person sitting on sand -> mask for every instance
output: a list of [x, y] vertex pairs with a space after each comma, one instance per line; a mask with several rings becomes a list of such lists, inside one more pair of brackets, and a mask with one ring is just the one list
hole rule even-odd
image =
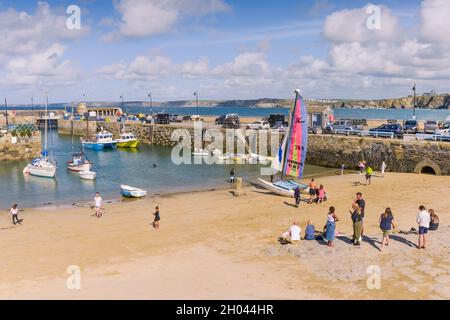
[[385, 212], [381, 215], [379, 221], [380, 225], [380, 229], [381, 229], [383, 233], [383, 237], [381, 247], [381, 249], [379, 250], [383, 251], [385, 245], [388, 246], [389, 244], [389, 236], [391, 232], [392, 229], [395, 229], [394, 221], [394, 217], [393, 216], [392, 211], [390, 208], [386, 208]]
[[315, 227], [311, 220], [310, 219], [307, 223], [307, 225], [305, 231], [305, 240], [314, 240], [315, 238]]
[[318, 190], [317, 204], [322, 204], [325, 200], [326, 202], [326, 190], [325, 190], [323, 185], [320, 185], [319, 189]]
[[292, 226], [291, 226], [287, 232], [283, 233], [283, 234], [281, 237], [284, 241], [289, 242], [293, 244], [298, 244], [301, 238], [301, 229], [297, 221], [294, 221]]
[[12, 222], [14, 225], [18, 224], [22, 225], [21, 224], [23, 220], [20, 220], [18, 216], [18, 212], [19, 212], [17, 203], [16, 205], [15, 203], [11, 208], [10, 211]]
[[429, 209], [428, 211], [430, 214], [430, 219], [431, 219], [429, 231], [434, 231], [438, 230], [439, 224], [439, 218], [437, 214], [435, 213], [434, 209]]
[[309, 193], [310, 197], [309, 199], [309, 203], [312, 203], [316, 195], [316, 191], [317, 187], [315, 181], [315, 179], [311, 179], [311, 180], [308, 185], [309, 189]]
[[351, 215], [351, 217], [353, 224], [353, 245], [358, 246], [362, 245], [361, 244], [362, 232], [362, 221], [361, 210], [359, 206], [355, 203], [353, 203], [352, 208], [353, 209], [349, 211]]
[[328, 213], [327, 218], [327, 222], [324, 228], [325, 238], [327, 240], [327, 244], [329, 247], [333, 247], [333, 243], [335, 235], [336, 226], [336, 222], [340, 221], [339, 220], [335, 212], [335, 207], [331, 206]]
[[154, 220], [152, 224], [155, 229], [159, 229], [159, 222], [161, 218], [160, 217], [159, 206], [156, 206], [155, 209], [155, 211], [153, 215], [154, 215]]
[[418, 223], [419, 227], [419, 232], [418, 249], [426, 249], [426, 236], [430, 227], [431, 218], [429, 212], [425, 210], [427, 209], [422, 204], [419, 208], [419, 214], [417, 215], [416, 222]]

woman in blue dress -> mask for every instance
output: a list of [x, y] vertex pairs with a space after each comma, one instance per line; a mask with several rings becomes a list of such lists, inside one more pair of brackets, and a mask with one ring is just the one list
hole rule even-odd
[[335, 235], [336, 224], [339, 220], [335, 213], [335, 206], [334, 208], [333, 206], [329, 208], [329, 212], [327, 216], [327, 222], [325, 228], [325, 238], [329, 247], [333, 247], [333, 243]]

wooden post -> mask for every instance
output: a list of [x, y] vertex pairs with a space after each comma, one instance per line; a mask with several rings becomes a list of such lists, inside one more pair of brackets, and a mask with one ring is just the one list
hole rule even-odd
[[236, 197], [240, 196], [245, 195], [243, 188], [243, 179], [241, 178], [236, 178], [234, 183], [233, 186], [234, 187], [233, 194]]

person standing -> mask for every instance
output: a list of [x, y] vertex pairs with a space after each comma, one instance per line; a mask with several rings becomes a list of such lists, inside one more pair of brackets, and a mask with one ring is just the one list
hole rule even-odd
[[314, 198], [316, 197], [316, 191], [317, 187], [315, 181], [315, 179], [311, 179], [311, 180], [308, 185], [309, 189], [309, 193], [310, 197], [309, 199], [309, 203], [312, 203]]
[[381, 229], [383, 233], [383, 237], [382, 241], [381, 248], [380, 250], [383, 251], [385, 245], [388, 246], [389, 244], [389, 236], [391, 232], [392, 229], [395, 229], [394, 220], [394, 219], [391, 208], [386, 208], [385, 212], [381, 215], [379, 221], [380, 225], [380, 229]]
[[363, 175], [364, 174], [365, 166], [365, 161], [359, 161], [358, 166], [358, 167], [360, 171], [360, 175]]
[[298, 207], [299, 207], [301, 200], [301, 193], [300, 188], [301, 187], [297, 186], [296, 187], [294, 190], [295, 206]]
[[319, 189], [318, 190], [318, 197], [317, 204], [322, 204], [326, 199], [326, 191], [323, 185], [320, 185]]
[[365, 208], [366, 204], [362, 194], [363, 193], [359, 192], [356, 194], [356, 198], [354, 202], [355, 203], [357, 204], [361, 211], [361, 218], [362, 226], [361, 235], [364, 235], [364, 226], [365, 212]]
[[343, 163], [341, 166], [341, 175], [344, 175], [345, 167], [345, 166]]
[[371, 179], [373, 171], [373, 170], [369, 165], [366, 169], [366, 172], [365, 176], [366, 180], [365, 185], [371, 185]]
[[416, 222], [418, 223], [419, 227], [419, 232], [418, 249], [426, 249], [427, 241], [426, 235], [427, 235], [430, 225], [431, 220], [430, 213], [426, 210], [425, 206], [421, 205], [419, 208], [419, 214], [417, 215]]
[[335, 236], [336, 224], [339, 220], [335, 212], [335, 207], [331, 206], [327, 215], [327, 222], [325, 228], [324, 226], [325, 237], [326, 238], [328, 247], [333, 247], [333, 243]]
[[386, 169], [387, 167], [386, 163], [383, 161], [381, 167], [381, 177], [384, 178]]
[[94, 199], [95, 207], [95, 215], [97, 218], [101, 218], [102, 214], [102, 209], [101, 211], [102, 203], [102, 199], [98, 191], [97, 193], [96, 191], [96, 195]]
[[352, 208], [354, 210], [350, 210], [351, 217], [353, 224], [353, 245], [358, 246], [362, 245], [361, 244], [362, 236], [362, 221], [361, 210], [356, 203], [353, 203]]
[[18, 214], [18, 206], [19, 205], [15, 204], [11, 207], [10, 212], [13, 225], [20, 224], [21, 226], [22, 220], [19, 219]]
[[235, 179], [235, 168], [232, 168], [231, 172], [230, 170], [230, 175], [229, 180], [231, 184], [234, 183]]
[[155, 208], [154, 217], [153, 226], [155, 229], [159, 229], [159, 222], [161, 219], [160, 217], [159, 206], [156, 206]]

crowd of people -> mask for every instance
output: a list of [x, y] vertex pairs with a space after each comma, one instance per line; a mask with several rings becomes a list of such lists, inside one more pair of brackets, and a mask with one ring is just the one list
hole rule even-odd
[[[322, 231], [316, 231], [316, 227], [311, 220], [308, 221], [305, 228], [304, 240], [314, 240], [325, 241], [329, 247], [334, 247], [335, 236], [340, 234], [337, 230], [337, 223], [341, 221], [336, 212], [336, 208], [332, 205], [328, 211], [326, 221]], [[351, 210], [349, 210], [349, 219], [352, 223], [353, 227], [352, 242], [354, 246], [361, 246], [364, 233], [364, 224], [366, 209], [366, 203], [361, 192], [357, 192], [355, 198], [351, 205]], [[417, 233], [419, 236], [417, 248], [421, 249], [425, 249], [427, 245], [427, 235], [429, 231], [437, 230], [439, 226], [439, 218], [433, 209], [426, 210], [425, 206], [421, 205], [416, 218], [418, 229], [412, 228], [412, 232]], [[384, 251], [386, 246], [389, 246], [389, 241], [390, 235], [396, 228], [392, 209], [388, 207], [380, 214], [379, 221], [379, 226], [381, 234], [381, 243], [380, 250]], [[302, 238], [301, 235], [301, 228], [298, 221], [294, 221], [292, 225], [287, 232], [283, 233], [280, 238], [284, 243], [298, 244]]]

